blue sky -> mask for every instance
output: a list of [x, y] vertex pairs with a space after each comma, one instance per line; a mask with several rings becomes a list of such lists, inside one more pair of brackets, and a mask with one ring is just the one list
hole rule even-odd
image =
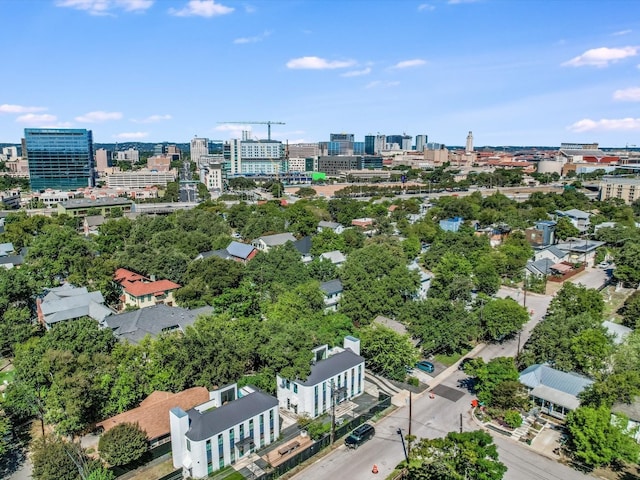
[[[242, 126], [220, 124], [226, 121], [281, 121], [287, 124], [272, 126], [272, 137], [291, 142], [328, 140], [329, 133], [353, 132], [361, 142], [368, 133], [428, 135], [430, 141], [463, 146], [468, 130], [474, 133], [475, 145], [557, 145], [561, 142], [599, 142], [601, 146], [640, 145], [640, 0], [426, 0], [422, 1], [330, 0], [0, 0], [2, 71], [0, 78], [0, 142], [19, 143], [25, 127], [55, 126], [92, 129], [96, 142], [135, 141], [189, 141], [194, 135], [224, 140], [238, 136]], [[251, 126], [254, 137], [266, 138], [265, 125]]]

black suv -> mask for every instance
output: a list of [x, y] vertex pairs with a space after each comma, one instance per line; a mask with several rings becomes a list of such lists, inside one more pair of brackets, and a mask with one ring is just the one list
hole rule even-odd
[[350, 435], [345, 439], [345, 445], [349, 448], [355, 449], [363, 443], [373, 437], [375, 433], [375, 430], [373, 426], [369, 424], [363, 424], [352, 431]]

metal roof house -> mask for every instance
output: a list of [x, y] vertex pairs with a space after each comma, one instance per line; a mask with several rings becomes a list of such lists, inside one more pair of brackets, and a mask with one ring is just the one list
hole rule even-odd
[[205, 252], [200, 253], [195, 259], [196, 260], [205, 259], [214, 256], [227, 260], [232, 260], [246, 263], [252, 259], [258, 253], [254, 246], [236, 241], [232, 241], [226, 248], [218, 250]]
[[542, 412], [557, 418], [564, 419], [568, 412], [577, 408], [580, 404], [578, 396], [585, 388], [592, 384], [593, 380], [574, 373], [563, 372], [552, 368], [547, 365], [535, 364], [520, 372], [519, 382], [526, 386], [533, 401], [540, 407]]
[[338, 279], [334, 279], [329, 281], [321, 283], [320, 288], [324, 295], [325, 311], [337, 311], [338, 307], [339, 301], [343, 292], [343, 287], [342, 282]]
[[354, 337], [348, 336], [344, 338], [343, 348], [337, 347], [330, 349], [325, 345], [313, 349], [313, 360], [309, 376], [305, 379], [289, 379], [276, 375], [277, 395], [280, 408], [298, 415], [315, 418], [331, 410], [332, 402], [339, 403], [361, 395], [364, 391], [365, 359], [360, 356], [360, 340]]
[[182, 468], [186, 478], [205, 478], [212, 473], [234, 463], [255, 451], [275, 441], [279, 437], [280, 431], [278, 400], [254, 387], [247, 386], [239, 389], [235, 383], [209, 393], [209, 400], [187, 411], [180, 408], [172, 408], [169, 413], [173, 464], [175, 468]]

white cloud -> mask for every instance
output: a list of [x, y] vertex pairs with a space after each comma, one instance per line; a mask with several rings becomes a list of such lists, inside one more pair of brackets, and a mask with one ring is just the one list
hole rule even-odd
[[93, 111], [77, 117], [74, 119], [78, 122], [85, 123], [95, 123], [112, 120], [119, 120], [123, 117], [122, 113], [118, 112]]
[[625, 29], [627, 30], [623, 30], [612, 33], [612, 36], [623, 36], [632, 33], [632, 30], [630, 29]]
[[418, 6], [418, 11], [431, 11], [435, 10], [436, 7], [434, 5], [428, 4], [425, 3]]
[[372, 70], [370, 67], [367, 67], [361, 70], [355, 70], [346, 72], [342, 74], [341, 75], [341, 76], [346, 77], [353, 77], [366, 75], [370, 74]]
[[257, 10], [254, 6], [247, 4], [245, 5], [244, 6], [245, 12], [251, 14], [256, 12]]
[[378, 81], [373, 81], [364, 86], [366, 87], [364, 88], [371, 89], [369, 88], [388, 87], [392, 87], [400, 85], [400, 81], [382, 81], [376, 80]]
[[235, 9], [215, 2], [214, 0], [190, 0], [185, 7], [179, 10], [173, 9], [174, 8], [169, 9], [169, 14], [176, 16], [198, 16], [207, 18], [224, 15], [232, 13]]
[[152, 115], [145, 118], [139, 120], [135, 119], [130, 120], [136, 123], [153, 123], [162, 121], [171, 120], [172, 116], [168, 114], [164, 115]]
[[629, 118], [615, 119], [599, 119], [601, 120], [583, 119], [578, 121], [566, 128], [573, 132], [604, 131], [640, 131], [640, 118]]
[[479, 1], [480, 0], [448, 0], [447, 4], [460, 4], [471, 3], [475, 3]]
[[584, 53], [562, 64], [562, 66], [574, 66], [572, 67], [584, 66], [607, 67], [610, 63], [614, 63], [625, 58], [636, 56], [638, 53], [638, 47], [626, 46], [628, 47], [616, 48], [612, 48], [602, 47], [588, 50]]
[[150, 8], [153, 4], [155, 0], [58, 0], [55, 6], [62, 7], [66, 7], [84, 11], [92, 15], [112, 15], [111, 11], [119, 9], [129, 12], [141, 12]]
[[48, 110], [44, 107], [35, 107], [18, 105], [6, 104], [2, 104], [0, 107], [0, 113], [20, 114], [38, 112]]
[[29, 113], [19, 116], [16, 120], [17, 122], [31, 124], [40, 124], [48, 122], [54, 122], [58, 119], [55, 115], [47, 114], [40, 114]]
[[625, 101], [640, 101], [640, 87], [633, 87], [625, 89], [616, 90], [613, 95], [614, 100]]
[[148, 132], [123, 132], [125, 133], [120, 133], [113, 136], [114, 139], [129, 140], [142, 139], [147, 137], [148, 136]]
[[311, 69], [315, 70], [332, 69], [347, 68], [353, 66], [356, 62], [352, 60], [341, 61], [339, 60], [330, 61], [316, 56], [309, 56], [305, 57], [301, 57], [289, 60], [286, 65], [288, 69]]
[[399, 62], [391, 68], [399, 69], [408, 68], [425, 65], [427, 63], [425, 60], [419, 59], [411, 59], [413, 60], [408, 60]]
[[236, 44], [242, 44], [255, 43], [260, 42], [267, 38], [271, 33], [270, 31], [266, 31], [262, 34], [257, 36], [249, 37], [242, 37], [234, 39], [233, 43]]

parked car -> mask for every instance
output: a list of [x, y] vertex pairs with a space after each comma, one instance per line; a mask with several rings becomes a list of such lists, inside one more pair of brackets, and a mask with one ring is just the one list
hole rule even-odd
[[417, 362], [416, 367], [418, 369], [428, 373], [433, 373], [435, 369], [434, 365], [430, 362], [425, 360]]
[[345, 439], [345, 445], [349, 448], [355, 449], [365, 442], [373, 437], [375, 433], [375, 430], [373, 426], [369, 424], [363, 424], [352, 431], [350, 435]]
[[404, 367], [406, 374], [410, 375], [411, 374], [415, 371], [414, 370], [411, 366], [407, 365], [404, 366]]

